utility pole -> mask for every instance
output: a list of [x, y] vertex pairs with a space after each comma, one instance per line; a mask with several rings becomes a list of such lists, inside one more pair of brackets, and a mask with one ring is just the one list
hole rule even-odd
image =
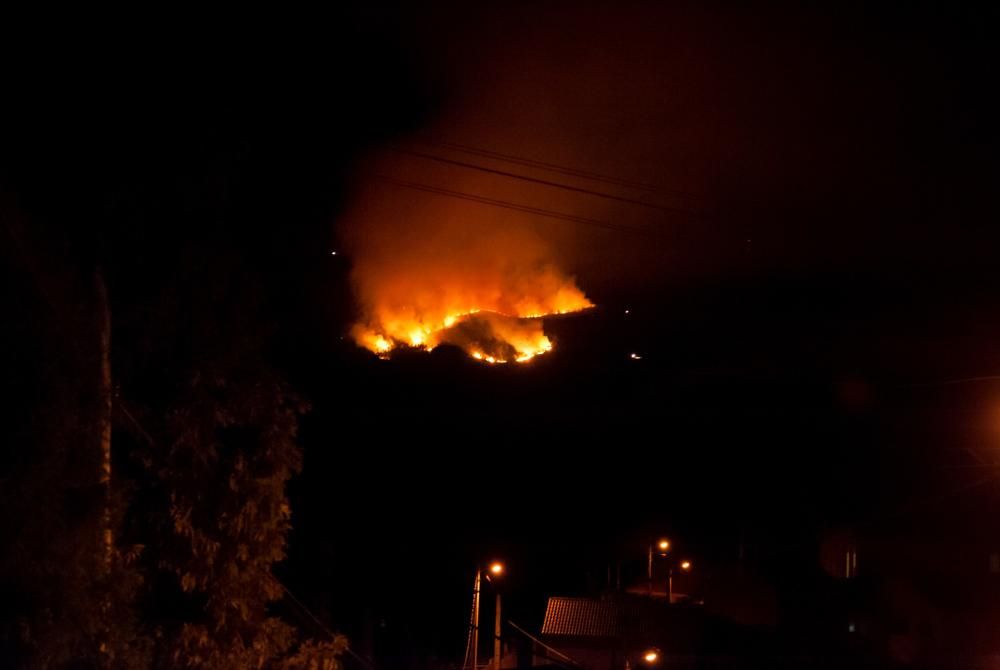
[[653, 546], [651, 542], [648, 547], [647, 570], [647, 584], [648, 594], [652, 596], [653, 578]]
[[99, 476], [99, 482], [103, 489], [105, 499], [102, 514], [102, 539], [105, 570], [110, 573], [113, 554], [113, 542], [111, 522], [111, 485], [112, 465], [111, 450], [112, 416], [112, 381], [110, 355], [111, 321], [107, 290], [102, 271], [98, 268], [95, 273], [95, 285], [97, 300], [100, 362], [98, 396], [99, 401], [97, 423], [100, 454], [101, 458]]
[[[97, 305], [99, 355], [97, 428], [100, 457], [99, 483], [103, 489], [104, 501], [101, 517], [101, 536], [100, 540], [104, 578], [110, 582], [113, 565], [113, 541], [111, 508], [112, 498], [111, 480], [112, 470], [111, 445], [112, 431], [112, 381], [110, 356], [111, 334], [111, 316], [106, 284], [101, 269], [97, 267], [94, 276]], [[109, 583], [101, 601], [101, 617], [105, 622], [99, 649], [101, 654], [100, 663], [101, 668], [110, 668], [113, 661], [113, 652], [111, 642], [111, 629], [109, 617], [112, 603]]]
[[478, 664], [478, 649], [479, 643], [478, 639], [479, 631], [479, 607], [481, 584], [481, 569], [477, 567], [474, 581], [473, 602], [472, 627], [471, 633], [472, 637], [471, 647], [472, 649], [472, 666], [471, 670], [477, 670]]
[[[673, 583], [674, 567], [672, 564], [668, 570], [668, 604], [673, 604]], [[677, 564], [679, 569], [683, 572], [689, 572], [692, 568], [692, 562], [689, 560], [682, 560]]]
[[[653, 596], [653, 577], [654, 555], [654, 545], [651, 541], [648, 546], [647, 561], [647, 584], [649, 597]], [[671, 545], [670, 541], [666, 538], [660, 538], [656, 543], [656, 550], [662, 555], [666, 555], [670, 549]]]
[[[496, 596], [496, 615], [494, 633], [494, 651], [493, 662], [494, 670], [498, 670], [502, 652], [501, 647], [501, 598], [497, 581], [503, 574], [505, 570], [503, 563], [494, 560], [489, 566], [486, 579], [494, 584]], [[469, 639], [466, 654], [466, 663], [471, 657], [472, 663], [472, 670], [477, 670], [478, 660], [479, 607], [481, 586], [481, 579], [484, 571], [477, 566], [474, 584], [473, 599], [473, 608]]]
[[501, 595], [499, 589], [496, 589], [496, 609], [495, 620], [494, 643], [494, 670], [500, 670], [502, 661], [501, 630]]

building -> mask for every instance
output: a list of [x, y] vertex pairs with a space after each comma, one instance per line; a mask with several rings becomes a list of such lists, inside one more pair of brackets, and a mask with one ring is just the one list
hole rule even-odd
[[627, 594], [614, 594], [600, 598], [551, 597], [548, 601], [541, 632], [541, 641], [577, 666], [590, 670], [620, 670], [644, 666], [646, 654], [654, 650], [666, 667], [682, 667], [693, 658], [699, 643], [706, 637], [708, 619], [699, 607], [693, 606], [670, 606], [664, 601]]

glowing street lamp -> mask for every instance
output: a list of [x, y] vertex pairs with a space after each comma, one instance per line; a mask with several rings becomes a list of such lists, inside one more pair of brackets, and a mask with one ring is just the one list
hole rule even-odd
[[[498, 587], [495, 590], [495, 598], [496, 608], [495, 615], [494, 638], [493, 670], [500, 670], [502, 659], [501, 632], [501, 594]], [[489, 564], [487, 579], [489, 581], [494, 582], [503, 576], [505, 572], [505, 567], [503, 563], [499, 561], [494, 561]]]
[[654, 649], [649, 649], [643, 653], [643, 659], [646, 663], [651, 665], [656, 663], [659, 659], [659, 654], [658, 650]]
[[[471, 649], [471, 670], [478, 670], [479, 624], [479, 602], [481, 578], [484, 572], [482, 568], [477, 568], [476, 572], [473, 595], [473, 607], [472, 624], [470, 645]], [[495, 667], [499, 669], [500, 647], [501, 597], [498, 589], [496, 595], [496, 609], [495, 632], [494, 651]], [[506, 567], [499, 561], [493, 561], [487, 567], [486, 579], [492, 583], [503, 576]]]
[[[673, 573], [674, 569], [672, 565], [668, 571], [668, 603], [673, 604]], [[690, 560], [684, 559], [678, 564], [678, 568], [683, 572], [690, 572], [693, 566]]]
[[[666, 557], [671, 553], [673, 546], [671, 540], [666, 537], [660, 537], [658, 540], [650, 542], [648, 546], [647, 563], [647, 574], [649, 595], [653, 596], [653, 574], [654, 552], [658, 553], [662, 557]], [[673, 603], [673, 578], [674, 568], [678, 569], [682, 572], [690, 572], [693, 567], [692, 561], [688, 559], [681, 560], [668, 560], [668, 582], [667, 587], [668, 603]]]
[[666, 554], [670, 549], [671, 543], [668, 538], [662, 537], [654, 543], [650, 543], [648, 547], [647, 566], [647, 577], [650, 595], [652, 594], [653, 573], [654, 547], [661, 556]]

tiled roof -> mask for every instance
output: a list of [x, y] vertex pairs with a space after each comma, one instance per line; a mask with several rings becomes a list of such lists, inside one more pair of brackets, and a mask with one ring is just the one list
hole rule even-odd
[[612, 600], [598, 600], [587, 598], [551, 597], [548, 602], [542, 629], [542, 635], [551, 635], [589, 637], [617, 637], [620, 633], [620, 616], [618, 603]]

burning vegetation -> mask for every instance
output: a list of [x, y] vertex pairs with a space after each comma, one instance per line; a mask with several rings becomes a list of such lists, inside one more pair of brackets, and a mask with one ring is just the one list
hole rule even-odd
[[[350, 334], [358, 345], [384, 358], [404, 349], [431, 350], [444, 344], [458, 347], [475, 359], [488, 364], [525, 363], [553, 349], [554, 343], [544, 332], [543, 321], [546, 316], [576, 312], [594, 306], [563, 267], [571, 245], [564, 229], [526, 217], [522, 213], [406, 189], [372, 180], [363, 183], [341, 229], [342, 241], [350, 254], [352, 287], [359, 314]], [[488, 192], [506, 197], [521, 198], [520, 193], [496, 192], [493, 184], [456, 180], [454, 175], [422, 173], [420, 179], [471, 192]], [[379, 170], [400, 169], [392, 157], [383, 162]]]
[[537, 272], [533, 293], [525, 286], [516, 287], [501, 281], [492, 285], [462, 287], [461, 283], [430, 283], [421, 287], [402, 288], [410, 282], [401, 282], [399, 294], [387, 290], [366, 306], [366, 319], [353, 327], [353, 337], [358, 344], [383, 357], [402, 347], [419, 348], [429, 351], [442, 344], [458, 346], [476, 359], [491, 364], [514, 362], [524, 363], [551, 350], [554, 345], [544, 332], [542, 318], [549, 315], [570, 313], [588, 308], [593, 305], [570, 279], [547, 267]]

